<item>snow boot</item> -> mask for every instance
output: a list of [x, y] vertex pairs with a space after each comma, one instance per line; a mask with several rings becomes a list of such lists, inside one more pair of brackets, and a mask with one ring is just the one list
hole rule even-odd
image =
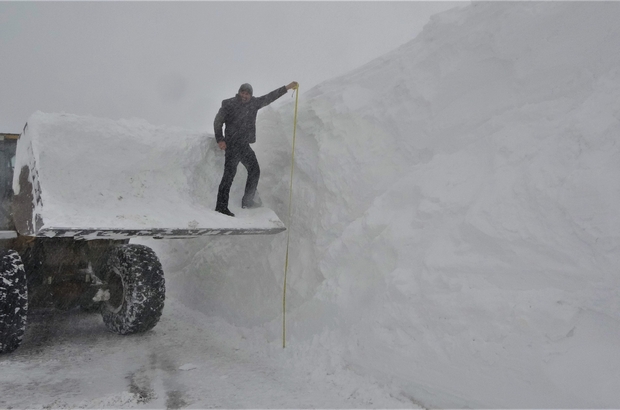
[[247, 199], [245, 195], [242, 199], [242, 207], [243, 209], [252, 208], [257, 208], [262, 206], [263, 205], [258, 192], [255, 192], [252, 199]]
[[235, 214], [231, 212], [228, 208], [216, 208], [215, 211], [234, 218]]
[[247, 201], [243, 201], [242, 203], [242, 207], [243, 209], [252, 208], [257, 208], [262, 206], [262, 202], [259, 201], [261, 200], [249, 200]]

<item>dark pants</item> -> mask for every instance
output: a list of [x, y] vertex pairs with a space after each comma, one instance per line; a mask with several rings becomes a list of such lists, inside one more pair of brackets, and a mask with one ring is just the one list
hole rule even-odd
[[254, 198], [256, 191], [260, 175], [260, 168], [255, 154], [249, 144], [244, 144], [237, 146], [228, 146], [225, 151], [225, 160], [224, 171], [221, 182], [219, 186], [217, 201], [216, 210], [227, 209], [229, 200], [229, 194], [232, 183], [236, 174], [239, 162], [244, 165], [247, 170], [248, 174], [247, 180], [245, 188], [245, 193], [242, 200], [242, 204], [251, 204]]

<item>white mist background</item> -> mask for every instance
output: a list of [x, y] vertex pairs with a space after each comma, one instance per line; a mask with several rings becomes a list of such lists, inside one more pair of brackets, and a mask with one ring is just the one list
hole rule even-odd
[[232, 97], [242, 83], [251, 82], [256, 93], [261, 95], [292, 81], [298, 81], [306, 90], [327, 79], [344, 73], [408, 41], [421, 31], [431, 15], [465, 2], [195, 2], [0, 2], [0, 131], [19, 133], [28, 117], [35, 111], [89, 115], [117, 120], [139, 118], [155, 125], [174, 126], [212, 132], [213, 119], [223, 99]]

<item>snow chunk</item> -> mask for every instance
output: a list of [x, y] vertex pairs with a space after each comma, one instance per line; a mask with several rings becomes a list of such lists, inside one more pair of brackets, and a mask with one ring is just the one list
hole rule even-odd
[[181, 370], [185, 371], [197, 369], [199, 367], [196, 365], [191, 363], [187, 363], [179, 367], [179, 370]]

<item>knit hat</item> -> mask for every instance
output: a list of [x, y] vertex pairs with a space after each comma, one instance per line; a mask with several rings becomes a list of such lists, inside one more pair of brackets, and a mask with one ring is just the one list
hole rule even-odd
[[247, 92], [251, 95], [253, 95], [253, 90], [252, 86], [248, 83], [245, 83], [241, 85], [238, 92], [241, 93], [242, 91], [246, 91]]

